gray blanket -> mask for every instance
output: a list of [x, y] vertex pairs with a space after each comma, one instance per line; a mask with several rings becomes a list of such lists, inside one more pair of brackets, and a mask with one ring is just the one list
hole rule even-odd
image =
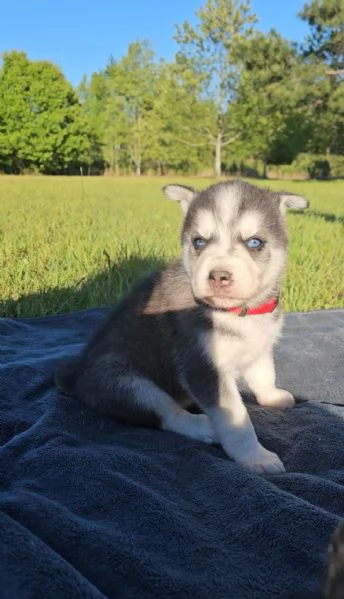
[[0, 598], [5, 599], [169, 598], [182, 599], [288, 599], [321, 597], [329, 536], [344, 514], [344, 310], [287, 315], [284, 337], [276, 351], [279, 384], [293, 392], [299, 400], [295, 408], [284, 413], [258, 407], [248, 399], [250, 412], [262, 444], [279, 454], [287, 468], [287, 474], [259, 476], [247, 472], [227, 458], [219, 446], [211, 447], [172, 433], [131, 427], [101, 418], [74, 401], [58, 394], [51, 381], [52, 368], [59, 360], [78, 352], [106, 310], [89, 310], [73, 314], [29, 320], [0, 319], [0, 403]]

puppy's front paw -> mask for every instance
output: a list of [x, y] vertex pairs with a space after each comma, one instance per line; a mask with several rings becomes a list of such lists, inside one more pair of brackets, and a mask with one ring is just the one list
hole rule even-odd
[[212, 425], [208, 417], [204, 414], [192, 415], [197, 418], [198, 431], [199, 435], [198, 439], [205, 443], [210, 444], [214, 444], [218, 442], [218, 439], [215, 430]]
[[282, 462], [276, 454], [267, 450], [262, 446], [260, 445], [254, 453], [246, 455], [236, 460], [239, 463], [245, 468], [253, 472], [260, 474], [274, 474], [278, 473], [285, 472], [285, 468]]
[[267, 407], [271, 407], [279, 409], [287, 409], [291, 408], [295, 406], [295, 402], [294, 398], [291, 393], [283, 389], [275, 388], [269, 393], [265, 394], [261, 397], [257, 397], [259, 404]]

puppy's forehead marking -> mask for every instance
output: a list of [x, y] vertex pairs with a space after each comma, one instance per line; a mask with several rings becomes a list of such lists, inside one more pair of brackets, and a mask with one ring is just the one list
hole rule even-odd
[[263, 217], [262, 214], [254, 210], [249, 210], [251, 211], [244, 212], [239, 219], [237, 225], [238, 232], [243, 239], [246, 239], [258, 233], [262, 226]]
[[214, 214], [211, 209], [202, 208], [197, 211], [195, 219], [195, 228], [199, 235], [200, 235], [206, 239], [213, 237], [216, 232], [217, 228], [215, 219]]
[[215, 205], [218, 218], [220, 222], [227, 226], [233, 223], [237, 217], [239, 211], [240, 201], [240, 193], [239, 188], [235, 184], [229, 185], [225, 185], [220, 186], [216, 192], [215, 199]]

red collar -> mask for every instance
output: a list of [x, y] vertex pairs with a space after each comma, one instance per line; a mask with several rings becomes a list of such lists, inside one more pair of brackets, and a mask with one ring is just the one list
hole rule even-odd
[[252, 308], [239, 307], [229, 308], [225, 310], [228, 312], [237, 314], [242, 317], [248, 315], [256, 315], [273, 312], [277, 306], [279, 302], [279, 297], [273, 297], [272, 299], [265, 303], [259, 305], [259, 306]]

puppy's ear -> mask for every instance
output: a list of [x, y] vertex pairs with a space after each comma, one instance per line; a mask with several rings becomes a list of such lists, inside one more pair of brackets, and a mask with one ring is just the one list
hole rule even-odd
[[282, 192], [279, 193], [280, 203], [280, 208], [283, 214], [288, 208], [295, 210], [302, 210], [308, 207], [309, 203], [304, 197], [299, 195]]
[[171, 184], [163, 187], [163, 191], [167, 198], [170, 200], [179, 202], [185, 215], [187, 211], [191, 202], [194, 198], [197, 192], [191, 187], [180, 185]]

